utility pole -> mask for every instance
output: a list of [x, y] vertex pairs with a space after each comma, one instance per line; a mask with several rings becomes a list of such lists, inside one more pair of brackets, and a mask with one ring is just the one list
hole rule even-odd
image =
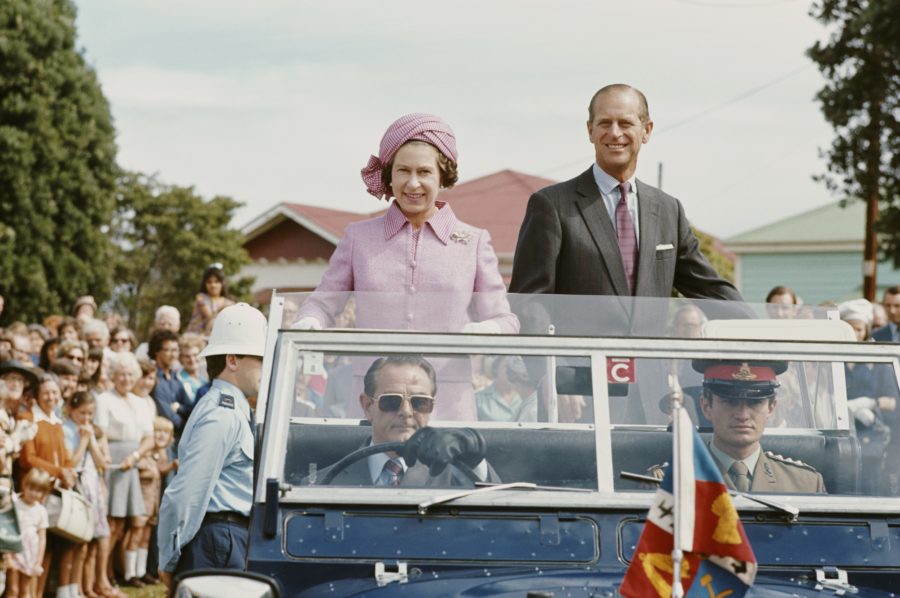
[[874, 157], [868, 161], [868, 166], [870, 170], [868, 178], [870, 182], [868, 195], [865, 199], [867, 203], [865, 231], [863, 272], [863, 297], [873, 303], [876, 299], [877, 281], [877, 263], [878, 241], [875, 226], [879, 216], [879, 201], [880, 197], [879, 182], [879, 171], [881, 151], [880, 129], [875, 123], [880, 122], [880, 110], [882, 105], [874, 102], [870, 108], [870, 116], [872, 124], [870, 138], [870, 155]]

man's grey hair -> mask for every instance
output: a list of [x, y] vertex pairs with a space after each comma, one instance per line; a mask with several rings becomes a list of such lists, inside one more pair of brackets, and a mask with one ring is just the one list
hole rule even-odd
[[155, 315], [155, 321], [158, 322], [166, 316], [170, 316], [176, 320], [176, 321], [180, 322], [180, 313], [177, 308], [169, 305], [162, 305], [156, 310]]

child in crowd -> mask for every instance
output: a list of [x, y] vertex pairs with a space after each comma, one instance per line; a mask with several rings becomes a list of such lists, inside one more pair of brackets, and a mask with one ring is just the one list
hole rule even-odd
[[150, 546], [151, 535], [157, 524], [158, 509], [161, 496], [162, 481], [168, 473], [177, 467], [177, 459], [169, 461], [168, 450], [174, 438], [174, 426], [171, 421], [163, 417], [157, 416], [154, 420], [154, 446], [153, 451], [143, 458], [139, 464], [140, 476], [144, 502], [147, 511], [146, 523], [140, 530], [137, 540], [137, 577], [146, 583], [157, 583], [158, 579], [152, 573], [147, 571], [148, 553]]
[[44, 500], [52, 488], [53, 480], [47, 472], [35, 467], [30, 470], [23, 479], [21, 493], [14, 498], [19, 520], [23, 550], [12, 557], [12, 566], [9, 570], [7, 596], [26, 598], [37, 598], [37, 580], [43, 572], [42, 564], [46, 547], [46, 531], [49, 525], [47, 511], [43, 505]]
[[102, 474], [111, 461], [102, 432], [92, 424], [96, 406], [95, 396], [89, 392], [77, 392], [69, 401], [67, 410], [68, 415], [64, 423], [66, 446], [73, 455], [73, 461], [80, 472], [80, 487], [83, 495], [93, 505], [95, 526], [93, 540], [85, 546], [86, 550], [74, 563], [73, 580], [83, 588], [82, 592], [86, 597], [115, 595], [115, 591], [109, 582], [106, 573], [109, 556], [109, 526], [107, 515], [108, 496]]
[[202, 277], [199, 291], [195, 298], [194, 309], [186, 331], [206, 336], [210, 334], [215, 317], [224, 308], [234, 304], [227, 296], [224, 273], [222, 264], [216, 263], [206, 268]]

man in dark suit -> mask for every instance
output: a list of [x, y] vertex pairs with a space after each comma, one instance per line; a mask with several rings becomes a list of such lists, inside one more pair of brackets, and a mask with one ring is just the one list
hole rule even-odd
[[872, 334], [872, 339], [878, 342], [900, 342], [900, 286], [892, 286], [885, 290], [883, 297], [882, 304], [885, 310], [888, 320], [888, 324], [876, 330]]
[[[484, 440], [476, 430], [466, 428], [440, 429], [428, 427], [430, 415], [434, 408], [437, 388], [435, 370], [427, 360], [417, 356], [392, 356], [377, 359], [365, 374], [363, 394], [359, 397], [360, 404], [372, 428], [371, 445], [404, 441], [407, 446], [400, 452], [383, 452], [374, 454], [350, 464], [338, 472], [329, 484], [357, 486], [424, 486], [447, 487], [473, 484], [453, 463], [461, 463], [471, 468], [481, 481], [500, 482], [499, 477], [484, 459], [486, 448]], [[333, 470], [332, 465], [317, 472], [317, 479], [322, 480]]]
[[530, 198], [516, 248], [510, 291], [516, 293], [535, 293], [669, 297], [673, 287], [688, 297], [741, 300], [741, 296], [732, 284], [722, 279], [700, 252], [697, 238], [693, 235], [681, 204], [678, 200], [634, 178], [641, 145], [649, 141], [653, 126], [644, 94], [628, 85], [616, 84], [599, 89], [590, 102], [587, 129], [596, 154], [596, 162], [578, 177], [540, 190]]

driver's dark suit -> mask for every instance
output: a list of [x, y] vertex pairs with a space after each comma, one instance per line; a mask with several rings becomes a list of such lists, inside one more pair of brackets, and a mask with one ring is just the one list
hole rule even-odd
[[[438, 476], [430, 476], [429, 467], [418, 461], [413, 467], [408, 467], [400, 482], [400, 487], [469, 487], [473, 485], [468, 477], [451, 464]], [[364, 458], [348, 466], [342, 471], [338, 473], [330, 485], [351, 486], [374, 486], [367, 458]], [[500, 477], [490, 464], [486, 462], [487, 468], [487, 478], [483, 482], [494, 483], [501, 483]], [[315, 480], [323, 480], [330, 470], [331, 466], [318, 470]], [[301, 484], [308, 485], [311, 481], [307, 477], [302, 480]], [[369, 446], [370, 442], [366, 442], [363, 446]]]

